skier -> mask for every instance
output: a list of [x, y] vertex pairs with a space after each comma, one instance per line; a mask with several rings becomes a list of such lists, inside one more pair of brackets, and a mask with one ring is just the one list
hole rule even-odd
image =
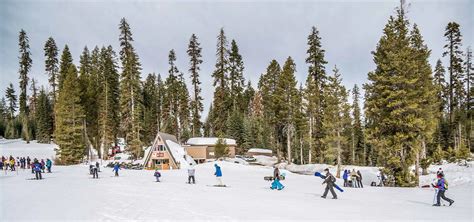
[[15, 166], [15, 160], [11, 155], [10, 157], [10, 167], [11, 171], [15, 171], [16, 167]]
[[120, 166], [119, 163], [116, 163], [113, 168], [113, 172], [115, 172], [115, 176], [118, 177], [119, 176], [118, 171], [120, 170]]
[[45, 163], [43, 159], [42, 158], [40, 164], [41, 162], [41, 167], [42, 173], [45, 173]]
[[33, 167], [37, 181], [39, 179], [42, 179], [41, 170], [41, 163], [37, 161], [39, 160], [35, 160], [35, 162], [33, 164], [34, 167]]
[[98, 171], [99, 173], [100, 171], [100, 165], [97, 161], [95, 165]]
[[326, 182], [326, 186], [324, 194], [320, 197], [322, 198], [326, 198], [328, 191], [331, 191], [331, 193], [333, 197], [332, 199], [337, 199], [337, 196], [335, 192], [333, 186], [334, 188], [334, 183], [336, 182], [336, 178], [330, 173], [328, 168], [327, 168], [323, 171], [327, 173], [325, 174], [327, 175], [323, 176], [324, 182], [321, 184], [325, 184]]
[[358, 178], [357, 176], [357, 181], [359, 188], [363, 188], [362, 180], [362, 176], [360, 170], [358, 170], [357, 172]]
[[442, 174], [438, 174], [437, 176], [438, 180], [436, 185], [432, 184], [431, 185], [436, 188], [437, 188], [437, 193], [436, 197], [437, 203], [432, 205], [435, 206], [440, 206], [440, 200], [441, 198], [444, 200], [449, 202], [449, 206], [451, 206], [454, 202], [454, 200], [450, 199], [445, 196], [445, 192], [448, 188], [448, 185]]
[[93, 178], [97, 178], [98, 180], [98, 169], [95, 165], [91, 165], [92, 167], [92, 172]]
[[47, 159], [46, 162], [47, 172], [50, 173], [51, 173], [52, 161], [49, 159]]
[[348, 187], [348, 173], [349, 175], [347, 168], [345, 171], [344, 169], [343, 177], [344, 183], [344, 187]]
[[215, 174], [218, 184], [215, 186], [225, 186], [222, 181], [222, 172], [220, 166], [219, 167], [217, 163], [214, 164], [215, 168], [215, 171], [214, 176]]
[[190, 166], [187, 171], [188, 171], [188, 183], [191, 184], [191, 181], [192, 179], [192, 183], [195, 184], [195, 170], [191, 162], [190, 165]]
[[28, 155], [26, 160], [27, 166], [27, 168], [30, 169], [31, 164], [31, 160], [29, 156]]
[[155, 178], [156, 178], [156, 182], [160, 182], [160, 179], [159, 179], [161, 176], [161, 174], [157, 169], [154, 174]]

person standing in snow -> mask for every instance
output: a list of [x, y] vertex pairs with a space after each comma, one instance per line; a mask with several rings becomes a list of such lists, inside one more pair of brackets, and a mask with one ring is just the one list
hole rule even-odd
[[35, 173], [35, 176], [37, 180], [41, 180], [42, 179], [41, 168], [41, 163], [37, 160], [35, 158], [35, 162], [33, 164], [33, 169]]
[[45, 162], [42, 158], [40, 163], [41, 163], [42, 174], [43, 173], [45, 173]]
[[93, 178], [97, 178], [98, 180], [98, 169], [95, 165], [91, 165], [92, 167], [92, 172]]
[[119, 176], [118, 171], [120, 170], [120, 166], [119, 163], [116, 163], [113, 168], [113, 172], [115, 172], [115, 176], [118, 177]]
[[273, 181], [271, 185], [271, 189], [273, 190], [274, 189], [281, 190], [285, 187], [280, 183], [280, 179], [281, 175], [278, 167], [274, 166], [274, 168]]
[[218, 163], [214, 164], [215, 168], [215, 172], [214, 174], [216, 177], [218, 184], [216, 185], [220, 186], [224, 186], [222, 179], [222, 174], [221, 167], [216, 164]]
[[11, 155], [10, 157], [10, 167], [11, 171], [15, 171], [16, 167], [15, 166], [15, 160]]
[[159, 179], [161, 176], [161, 174], [157, 169], [154, 174], [155, 178], [156, 178], [156, 182], [160, 182], [160, 179]]
[[46, 160], [46, 166], [48, 174], [49, 173], [51, 173], [52, 161], [49, 159]]
[[100, 171], [100, 165], [97, 161], [95, 165], [98, 171], [99, 173]]
[[31, 160], [29, 156], [27, 156], [26, 163], [27, 164], [27, 168], [30, 169], [31, 164]]
[[190, 166], [187, 171], [188, 171], [188, 183], [191, 184], [191, 180], [194, 185], [195, 183], [195, 170], [191, 162], [190, 165]]
[[358, 177], [358, 176], [355, 170], [354, 168], [350, 174], [350, 176], [352, 180], [352, 187], [356, 188], [360, 188], [358, 186], [358, 181], [357, 183]]
[[363, 188], [362, 180], [362, 176], [360, 170], [358, 170], [357, 172], [358, 178], [357, 176], [357, 181], [359, 188]]
[[347, 168], [345, 171], [344, 169], [343, 177], [344, 183], [344, 187], [348, 187], [348, 173], [349, 175]]
[[325, 198], [330, 190], [333, 197], [332, 199], [337, 199], [337, 196], [334, 190], [334, 183], [336, 182], [336, 178], [330, 173], [328, 168], [327, 168], [323, 171], [327, 174], [324, 176], [322, 176], [324, 180], [325, 181], [321, 184], [326, 184], [325, 192], [324, 193], [321, 197], [321, 198]]
[[436, 185], [432, 184], [432, 186], [438, 189], [437, 192], [437, 203], [432, 205], [435, 206], [440, 206], [440, 199], [442, 198], [444, 200], [449, 202], [449, 206], [451, 206], [454, 202], [454, 200], [450, 199], [445, 196], [445, 192], [447, 189], [447, 184], [442, 174], [438, 174], [437, 176], [438, 180]]

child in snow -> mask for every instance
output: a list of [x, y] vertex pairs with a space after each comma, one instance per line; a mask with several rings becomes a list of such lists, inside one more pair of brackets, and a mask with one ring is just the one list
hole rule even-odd
[[448, 198], [445, 196], [445, 192], [447, 189], [447, 184], [442, 174], [438, 174], [437, 176], [438, 180], [436, 185], [432, 184], [432, 186], [438, 189], [437, 192], [437, 203], [432, 205], [435, 206], [440, 206], [440, 200], [441, 198], [449, 202], [449, 206], [451, 206], [454, 202], [455, 201]]
[[52, 161], [49, 159], [46, 160], [46, 166], [48, 174], [49, 173], [51, 173]]
[[93, 178], [97, 178], [98, 180], [98, 169], [95, 165], [91, 165], [92, 167], [92, 172]]
[[274, 189], [281, 190], [285, 187], [280, 183], [280, 173], [279, 168], [275, 166], [274, 169], [274, 174], [273, 181], [271, 185], [271, 189], [273, 190]]
[[344, 169], [343, 177], [344, 183], [344, 187], [348, 187], [348, 173], [349, 175], [347, 168], [345, 171]]
[[334, 190], [334, 184], [336, 181], [335, 177], [330, 173], [328, 168], [327, 168], [323, 171], [327, 174], [324, 177], [323, 175], [324, 182], [321, 184], [326, 184], [325, 193], [320, 197], [325, 198], [330, 190], [333, 197], [332, 199], [337, 199], [337, 196]]
[[161, 176], [161, 174], [157, 169], [154, 174], [155, 178], [156, 178], [156, 182], [160, 182], [160, 179], [159, 179]]
[[35, 171], [35, 176], [37, 180], [42, 179], [41, 170], [41, 164], [37, 159], [33, 164], [34, 168], [33, 166], [34, 173]]
[[115, 176], [118, 177], [119, 176], [118, 171], [120, 170], [120, 166], [119, 163], [116, 163], [113, 168], [113, 172], [115, 172]]
[[223, 182], [222, 181], [222, 172], [220, 166], [219, 166], [216, 164], [218, 163], [214, 164], [215, 168], [215, 172], [214, 174], [216, 177], [218, 183], [217, 186], [224, 186]]
[[194, 185], [195, 183], [195, 170], [192, 164], [190, 164], [190, 166], [187, 171], [188, 171], [188, 183], [191, 184], [191, 180]]

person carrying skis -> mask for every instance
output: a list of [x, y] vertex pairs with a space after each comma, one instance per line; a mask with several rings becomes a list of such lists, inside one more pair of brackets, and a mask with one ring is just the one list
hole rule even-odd
[[438, 180], [436, 185], [432, 184], [433, 187], [437, 188], [437, 193], [436, 197], [437, 203], [432, 205], [435, 206], [440, 206], [440, 199], [442, 198], [444, 200], [449, 202], [449, 206], [451, 206], [454, 202], [454, 200], [450, 199], [445, 196], [445, 192], [448, 188], [448, 185], [442, 174], [438, 174], [437, 176]]
[[115, 172], [115, 176], [118, 177], [119, 176], [118, 171], [120, 170], [120, 166], [119, 163], [116, 163], [113, 168], [113, 172]]
[[190, 166], [187, 171], [188, 171], [188, 183], [191, 184], [191, 180], [194, 185], [195, 183], [195, 170], [191, 162], [190, 165]]
[[215, 171], [214, 176], [215, 174], [218, 183], [217, 186], [224, 186], [222, 179], [222, 174], [221, 167], [217, 165], [217, 163], [214, 164], [215, 168]]
[[46, 166], [48, 174], [49, 173], [51, 173], [52, 161], [49, 159], [46, 160]]
[[328, 168], [327, 168], [323, 171], [327, 174], [326, 175], [321, 177], [326, 180], [321, 184], [326, 184], [325, 192], [324, 193], [321, 197], [321, 198], [325, 198], [330, 190], [333, 197], [332, 199], [337, 199], [337, 196], [334, 190], [334, 183], [336, 182], [336, 178], [330, 173]]
[[41, 168], [41, 164], [38, 160], [35, 160], [34, 164], [33, 162], [33, 169], [35, 173], [35, 176], [37, 180], [40, 179], [38, 180], [42, 179]]
[[91, 165], [92, 167], [91, 171], [92, 171], [93, 178], [99, 179], [98, 178], [98, 169], [95, 165]]
[[161, 173], [157, 170], [159, 169], [157, 169], [154, 174], [155, 178], [156, 178], [156, 182], [160, 182], [160, 179], [159, 178], [161, 177]]

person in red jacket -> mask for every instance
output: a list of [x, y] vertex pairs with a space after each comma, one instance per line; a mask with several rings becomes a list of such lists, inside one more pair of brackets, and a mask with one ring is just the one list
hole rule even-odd
[[438, 174], [437, 176], [438, 180], [436, 185], [432, 184], [432, 186], [438, 189], [437, 196], [437, 203], [432, 205], [435, 206], [440, 206], [440, 199], [442, 198], [444, 200], [449, 202], [449, 206], [451, 206], [454, 202], [455, 201], [448, 198], [445, 196], [445, 192], [447, 189], [446, 182], [443, 176], [443, 174]]

